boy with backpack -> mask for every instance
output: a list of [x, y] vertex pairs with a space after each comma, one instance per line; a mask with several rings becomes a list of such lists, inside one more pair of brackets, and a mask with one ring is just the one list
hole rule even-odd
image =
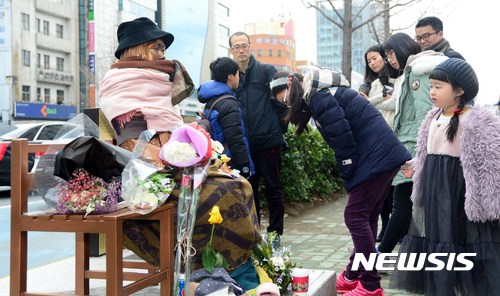
[[225, 147], [225, 154], [232, 159], [228, 164], [234, 169], [238, 170], [243, 177], [248, 178], [255, 172], [249, 149], [248, 142], [245, 135], [245, 129], [240, 110], [234, 91], [238, 87], [239, 81], [239, 66], [235, 61], [227, 57], [219, 57], [210, 64], [211, 76], [212, 80], [204, 83], [199, 87], [198, 99], [201, 103], [205, 103], [203, 115], [210, 121], [210, 134], [213, 140], [218, 141]]

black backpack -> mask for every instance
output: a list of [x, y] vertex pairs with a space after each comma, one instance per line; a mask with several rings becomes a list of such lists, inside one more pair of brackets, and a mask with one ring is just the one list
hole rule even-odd
[[210, 108], [207, 115], [204, 114], [204, 111], [203, 113], [197, 112], [197, 115], [201, 118], [196, 120], [197, 124], [200, 126], [209, 134], [211, 133], [211, 124], [209, 119], [212, 111], [216, 104], [223, 99], [228, 98], [230, 98], [235, 99], [233, 95], [225, 94], [216, 99]]

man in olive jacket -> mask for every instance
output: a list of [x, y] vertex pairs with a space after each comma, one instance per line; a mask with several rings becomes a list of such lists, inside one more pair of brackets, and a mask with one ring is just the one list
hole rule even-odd
[[261, 176], [264, 182], [266, 197], [269, 209], [269, 223], [268, 232], [276, 231], [279, 235], [283, 234], [284, 205], [282, 187], [280, 179], [281, 152], [283, 141], [283, 133], [286, 127], [281, 124], [279, 116], [282, 112], [276, 108], [272, 101], [269, 84], [277, 70], [271, 65], [260, 63], [250, 54], [250, 39], [248, 35], [242, 32], [236, 32], [229, 39], [230, 52], [239, 65], [240, 77], [239, 85], [235, 93], [241, 109], [250, 146], [251, 157], [254, 162], [256, 172], [249, 180], [253, 188], [256, 207], [260, 223], [260, 209], [258, 189]]

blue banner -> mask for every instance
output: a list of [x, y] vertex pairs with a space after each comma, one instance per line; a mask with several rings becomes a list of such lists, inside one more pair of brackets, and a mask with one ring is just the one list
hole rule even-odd
[[75, 106], [71, 106], [57, 105], [41, 103], [35, 103], [15, 102], [15, 108], [14, 117], [17, 118], [45, 119], [52, 119], [67, 120], [77, 115], [77, 110]]

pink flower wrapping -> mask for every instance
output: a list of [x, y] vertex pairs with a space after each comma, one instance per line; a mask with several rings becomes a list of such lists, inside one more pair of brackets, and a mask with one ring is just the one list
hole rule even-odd
[[[169, 140], [160, 150], [160, 158], [168, 165], [180, 168], [193, 166], [199, 164], [204, 164], [211, 158], [211, 143], [209, 135], [205, 132], [197, 128], [190, 124], [185, 124], [174, 130]], [[197, 154], [190, 159], [185, 160], [186, 151], [174, 151], [179, 149], [179, 143], [189, 143]]]

